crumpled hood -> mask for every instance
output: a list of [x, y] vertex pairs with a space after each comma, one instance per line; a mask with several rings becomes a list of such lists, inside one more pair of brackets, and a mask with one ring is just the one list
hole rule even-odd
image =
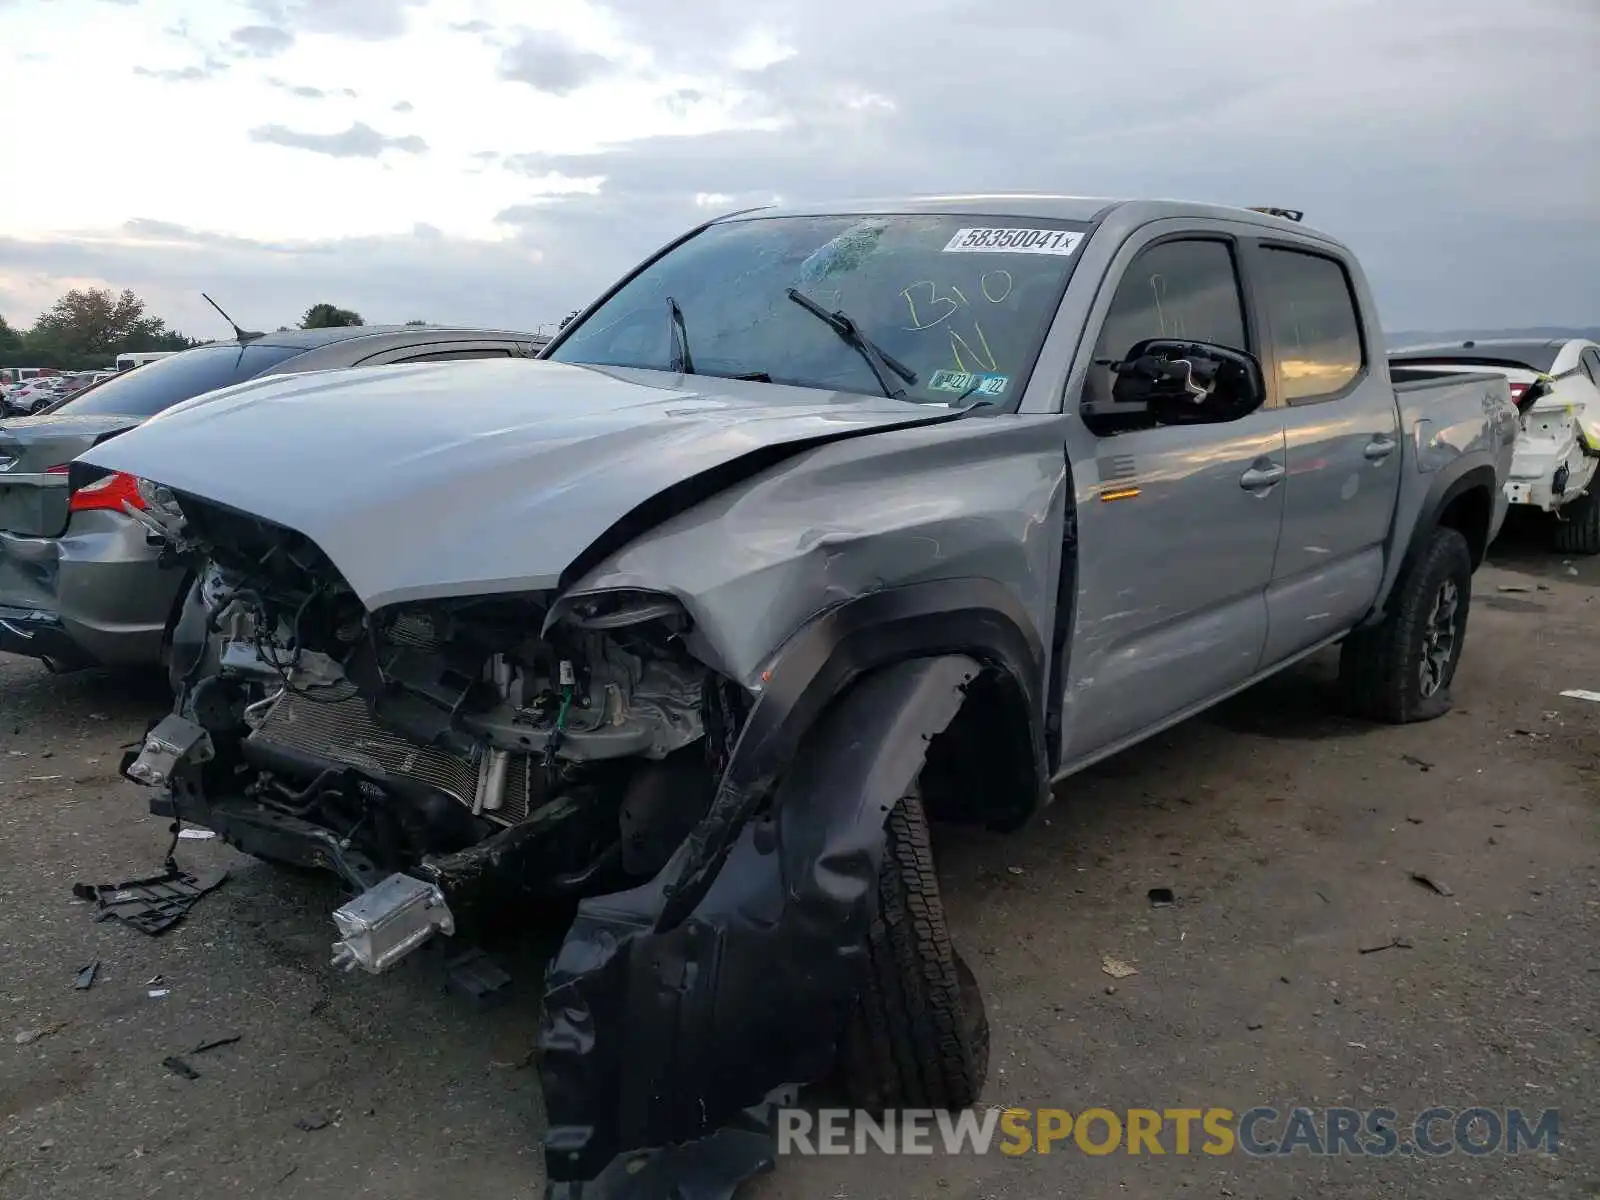
[[624, 515], [674, 484], [766, 448], [951, 418], [951, 410], [871, 397], [703, 377], [509, 359], [351, 369], [261, 379], [195, 398], [82, 455], [85, 463], [141, 476], [300, 532], [320, 546], [369, 609], [410, 600], [552, 588], [565, 568]]

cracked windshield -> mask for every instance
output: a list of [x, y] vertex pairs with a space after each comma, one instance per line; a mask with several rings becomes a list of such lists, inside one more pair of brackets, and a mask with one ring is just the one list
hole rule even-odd
[[1011, 406], [1024, 388], [1074, 263], [1085, 226], [1080, 223], [987, 219], [975, 216], [889, 215], [757, 218], [712, 225], [646, 268], [577, 328], [550, 357], [562, 361], [690, 373], [890, 396], [925, 404]]

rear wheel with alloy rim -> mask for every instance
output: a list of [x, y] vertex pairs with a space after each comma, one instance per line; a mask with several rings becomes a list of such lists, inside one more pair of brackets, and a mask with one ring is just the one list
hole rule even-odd
[[1343, 642], [1340, 665], [1340, 687], [1347, 706], [1355, 714], [1392, 723], [1405, 723], [1442, 717], [1451, 707], [1450, 687], [1464, 646], [1474, 564], [1466, 538], [1456, 529], [1440, 527], [1435, 529], [1396, 585], [1387, 616], [1378, 626], [1353, 631]]

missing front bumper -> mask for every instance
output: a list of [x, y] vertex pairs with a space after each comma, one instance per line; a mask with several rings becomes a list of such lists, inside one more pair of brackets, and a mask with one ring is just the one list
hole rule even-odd
[[[710, 812], [649, 884], [584, 900], [549, 973], [540, 1036], [540, 1066], [549, 1121], [545, 1155], [550, 1200], [653, 1200], [672, 1195], [717, 1200], [776, 1160], [768, 1119], [774, 1104], [828, 1074], [858, 990], [876, 898], [886, 817], [922, 771], [928, 741], [950, 725], [979, 666], [961, 655], [884, 666], [858, 682], [802, 734], [784, 723], [793, 708], [764, 723], [760, 703], [752, 712]], [[199, 821], [250, 854], [332, 869], [363, 890], [384, 877], [330, 831], [239, 798], [208, 799], [179, 777], [152, 810]], [[538, 822], [533, 820], [422, 866], [454, 921], [475, 906], [492, 907], [535, 893], [528, 881], [542, 879]], [[392, 945], [440, 932], [414, 887], [407, 916], [394, 924]]]

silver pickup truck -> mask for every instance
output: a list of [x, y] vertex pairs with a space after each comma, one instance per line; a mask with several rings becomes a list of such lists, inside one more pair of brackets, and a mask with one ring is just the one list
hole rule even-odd
[[835, 1072], [857, 1105], [960, 1108], [979, 1097], [988, 1055], [980, 994], [947, 936], [928, 840], [928, 820], [1019, 829], [1070, 774], [1335, 643], [1351, 709], [1390, 722], [1441, 715], [1463, 647], [1473, 572], [1500, 523], [1518, 417], [1503, 375], [1390, 376], [1364, 275], [1346, 248], [1278, 211], [1044, 197], [967, 196], [738, 213], [694, 229], [640, 266], [570, 323], [537, 361], [461, 362], [259, 382], [209, 395], [89, 452], [72, 465], [73, 488], [116, 470], [139, 478], [142, 516], [198, 574], [172, 648], [178, 703], [124, 764], [161, 814], [200, 823], [261, 858], [335, 870], [357, 895], [334, 914], [336, 963], [378, 973], [410, 952], [567, 899], [577, 914], [547, 977], [540, 1060], [550, 1121], [544, 1155], [553, 1196], [719, 1195], [772, 1158], [759, 1118], [797, 1086]]

